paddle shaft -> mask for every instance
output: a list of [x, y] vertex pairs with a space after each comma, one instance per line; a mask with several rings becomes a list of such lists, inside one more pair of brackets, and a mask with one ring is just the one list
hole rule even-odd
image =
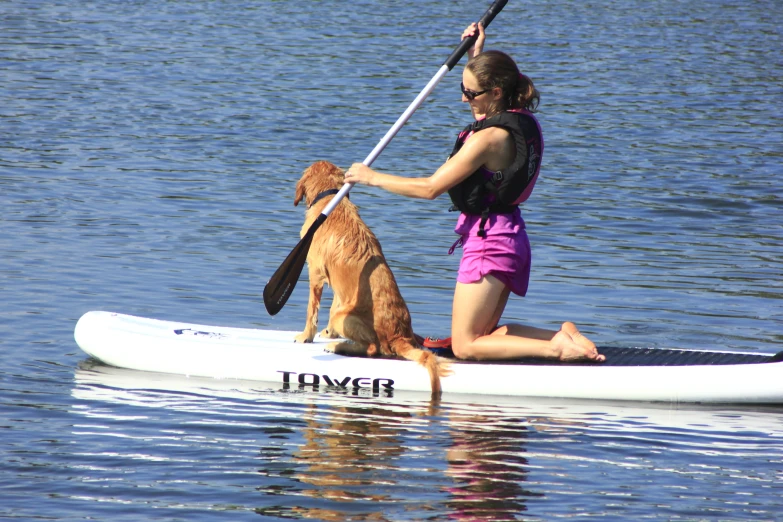
[[[353, 184], [345, 183], [324, 209], [305, 234], [270, 279], [264, 289], [263, 296], [265, 307], [270, 315], [274, 315], [280, 311], [287, 301], [301, 274], [315, 232], [351, 189]], [[430, 81], [403, 113], [362, 163], [366, 166], [370, 166], [429, 95], [440, 81], [459, 61], [475, 42], [478, 35], [473, 35], [463, 40]], [[495, 0], [479, 21], [486, 28], [509, 0]]]

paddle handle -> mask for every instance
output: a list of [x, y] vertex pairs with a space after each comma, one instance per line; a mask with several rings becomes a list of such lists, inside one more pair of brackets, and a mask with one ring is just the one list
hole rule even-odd
[[[474, 43], [478, 35], [474, 35], [464, 39], [429, 82], [388, 131], [372, 151], [362, 163], [370, 167], [375, 160], [434, 89], [440, 81], [456, 64]], [[480, 19], [481, 24], [486, 28], [506, 4], [508, 0], [495, 0]], [[346, 182], [336, 195], [330, 201], [324, 209], [322, 215], [328, 216], [345, 196], [349, 193], [353, 185]]]
[[[444, 63], [450, 71], [460, 60], [470, 47], [472, 47], [478, 37], [478, 33], [471, 36], [466, 38], [465, 38]], [[506, 4], [508, 0], [496, 0], [483, 15], [479, 22], [485, 28], [490, 24], [495, 17], [503, 8]]]

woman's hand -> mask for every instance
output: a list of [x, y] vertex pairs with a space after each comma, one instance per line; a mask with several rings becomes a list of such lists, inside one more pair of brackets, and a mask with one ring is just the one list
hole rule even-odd
[[483, 49], [486, 37], [483, 24], [479, 23], [472, 23], [463, 31], [462, 40], [473, 35], [478, 31], [478, 36], [473, 46], [467, 52], [469, 59], [481, 53]]
[[345, 182], [356, 184], [362, 184], [372, 186], [372, 182], [375, 177], [376, 172], [369, 167], [361, 163], [354, 163], [346, 172], [344, 176]]

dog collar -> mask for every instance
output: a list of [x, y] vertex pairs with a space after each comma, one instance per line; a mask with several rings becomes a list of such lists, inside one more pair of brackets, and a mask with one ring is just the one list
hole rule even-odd
[[339, 191], [339, 189], [329, 189], [318, 194], [311, 203], [308, 208], [312, 207], [317, 202], [321, 199], [328, 196], [337, 194]]

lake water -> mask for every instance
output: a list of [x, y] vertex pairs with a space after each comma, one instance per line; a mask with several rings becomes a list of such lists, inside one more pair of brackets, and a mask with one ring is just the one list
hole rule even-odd
[[[268, 317], [260, 298], [265, 283], [297, 241], [304, 211], [292, 205], [295, 181], [309, 163], [324, 158], [344, 167], [365, 157], [454, 49], [462, 29], [481, 15], [489, 2], [417, 1], [84, 1], [9, 0], [0, 7], [0, 518], [62, 520], [548, 520], [570, 518], [617, 520], [783, 520], [783, 408], [714, 407], [449, 396], [437, 407], [418, 394], [379, 398], [324, 392], [287, 392], [270, 383], [223, 382], [146, 374], [95, 365], [73, 342], [73, 326], [86, 310], [104, 310], [197, 323], [295, 330], [303, 326], [308, 287], [301, 283], [280, 315]], [[547, 145], [540, 181], [524, 209], [535, 257], [528, 297], [511, 299], [504, 319], [548, 328], [571, 319], [600, 344], [769, 352], [783, 351], [783, 40], [783, 11], [776, 0], [565, 2], [510, 2], [489, 28], [489, 44], [513, 55], [543, 94], [539, 113]], [[446, 199], [416, 201], [357, 186], [351, 197], [379, 238], [421, 334], [447, 334], [457, 256], [447, 256], [455, 218]], [[450, 73], [373, 165], [379, 169], [418, 177], [435, 171], [449, 152], [456, 132], [471, 119], [459, 93], [460, 68]]]

